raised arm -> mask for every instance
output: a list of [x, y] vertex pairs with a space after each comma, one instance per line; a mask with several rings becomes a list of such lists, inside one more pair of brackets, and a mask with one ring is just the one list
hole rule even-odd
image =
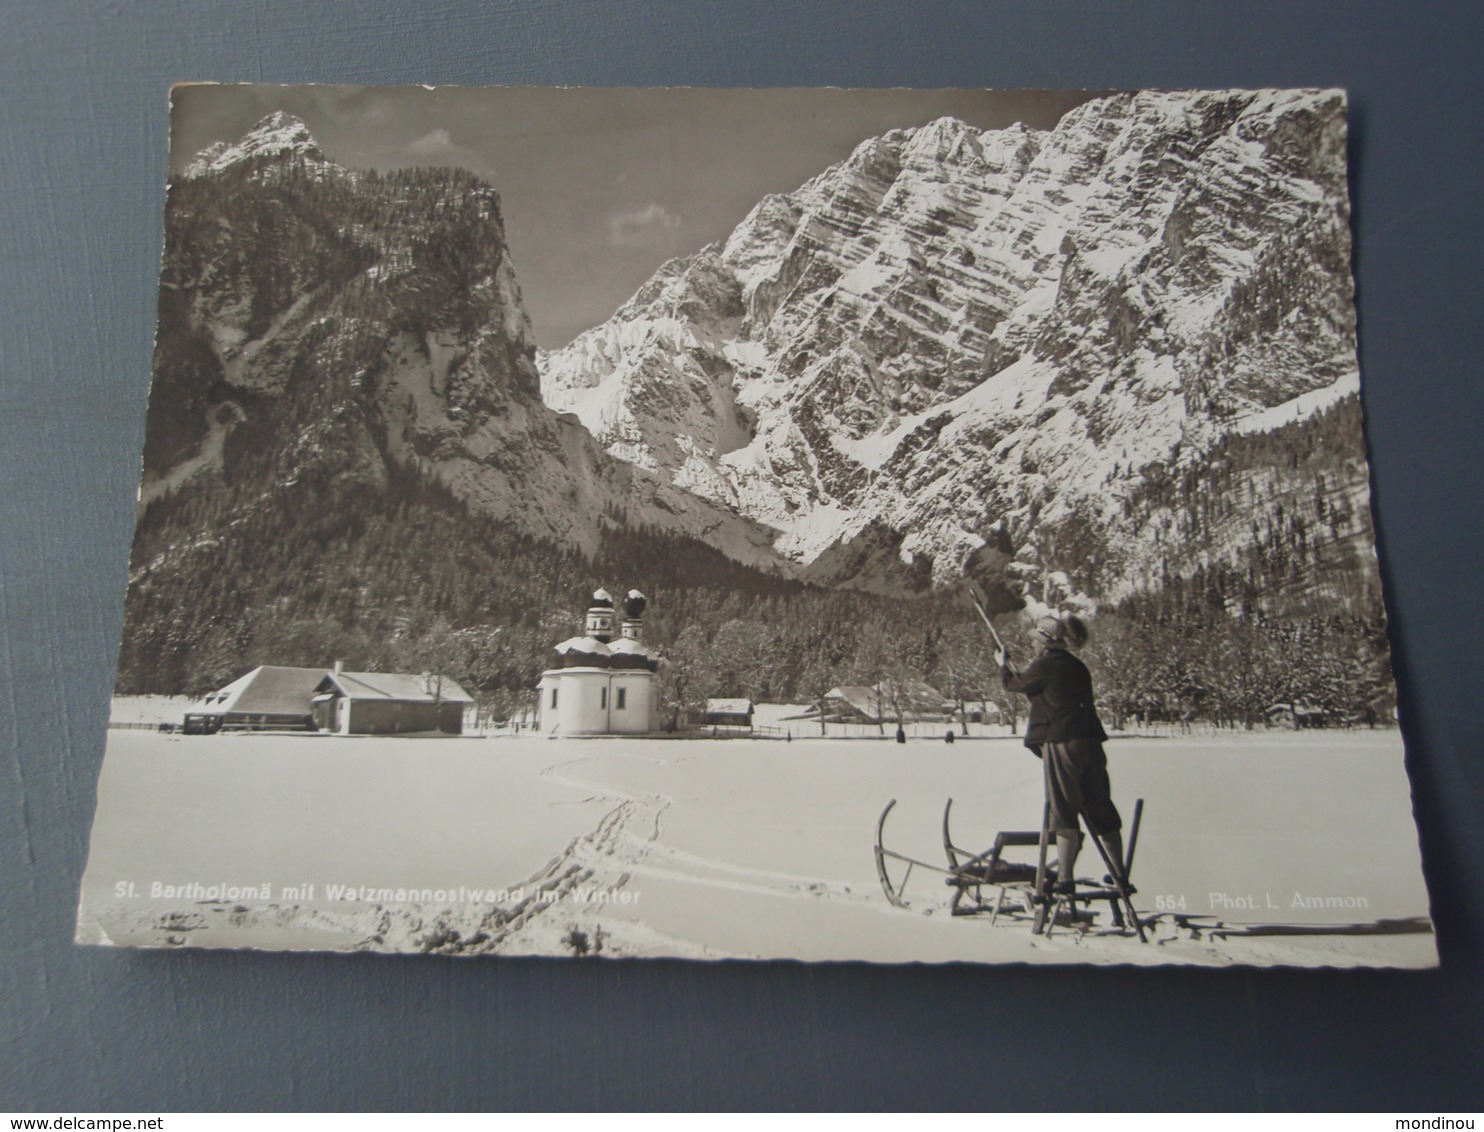
[[1022, 674], [1010, 667], [1007, 659], [1001, 666], [1001, 675], [1003, 686], [1008, 690], [1032, 696], [1040, 693], [1044, 686], [1044, 668], [1039, 658], [1031, 663]]

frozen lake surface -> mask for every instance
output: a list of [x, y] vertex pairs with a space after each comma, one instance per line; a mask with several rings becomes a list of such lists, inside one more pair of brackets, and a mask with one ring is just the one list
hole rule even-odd
[[[1041, 764], [1012, 739], [882, 741], [868, 738], [772, 740], [546, 739], [381, 739], [286, 735], [177, 736], [119, 729], [110, 733], [79, 920], [79, 940], [114, 944], [567, 955], [583, 946], [606, 955], [785, 958], [811, 960], [1370, 965], [1426, 966], [1436, 961], [1398, 732], [1262, 732], [1221, 737], [1119, 738], [1107, 744], [1116, 800], [1129, 820], [1136, 797], [1146, 801], [1135, 866], [1136, 906], [1150, 924], [1150, 945], [1114, 931], [1105, 911], [1087, 929], [1037, 937], [1021, 918], [951, 917], [942, 878], [920, 870], [909, 883], [907, 911], [888, 904], [877, 882], [873, 850], [876, 822], [888, 800], [898, 799], [885, 833], [888, 847], [940, 865], [942, 808], [951, 796], [955, 842], [986, 849], [998, 830], [1037, 828], [1042, 807]], [[1078, 872], [1101, 875], [1090, 846]], [[1254, 933], [1263, 925], [1290, 925], [1298, 934]]]

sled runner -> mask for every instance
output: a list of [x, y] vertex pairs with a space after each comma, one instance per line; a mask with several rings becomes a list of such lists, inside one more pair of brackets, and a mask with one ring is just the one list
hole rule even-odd
[[[992, 923], [1001, 912], [1006, 896], [1011, 889], [1021, 889], [1027, 894], [1022, 906], [1032, 908], [1029, 896], [1036, 884], [1039, 867], [1033, 863], [1005, 859], [1006, 848], [1039, 845], [1042, 835], [1034, 832], [1000, 832], [991, 849], [973, 855], [953, 844], [950, 831], [951, 798], [947, 801], [943, 818], [943, 844], [948, 867], [936, 865], [884, 847], [884, 830], [887, 819], [897, 801], [893, 798], [884, 809], [878, 821], [875, 851], [878, 876], [887, 899], [896, 907], [907, 909], [905, 890], [914, 869], [920, 869], [944, 876], [945, 883], [954, 889], [951, 907], [952, 915], [970, 915], [989, 911]], [[995, 889], [993, 903], [985, 890]], [[892, 875], [901, 865], [899, 880]]]
[[[892, 798], [883, 810], [878, 822], [875, 847], [875, 857], [879, 881], [888, 900], [893, 906], [904, 909], [908, 907], [903, 897], [909, 879], [914, 868], [921, 868], [935, 872], [947, 871], [930, 864], [885, 848], [883, 841], [885, 823], [897, 800]], [[905, 865], [899, 882], [892, 879], [887, 861]]]

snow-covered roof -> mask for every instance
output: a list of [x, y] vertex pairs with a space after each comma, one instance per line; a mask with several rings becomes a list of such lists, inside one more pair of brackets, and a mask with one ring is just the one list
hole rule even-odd
[[600, 656], [609, 656], [613, 651], [611, 646], [602, 642], [591, 636], [584, 636], [571, 638], [556, 645], [555, 652], [565, 655], [572, 652], [585, 653]]
[[887, 680], [881, 682], [877, 687], [883, 699], [890, 704], [900, 701], [911, 710], [939, 710], [945, 706], [953, 706], [951, 701], [935, 688], [922, 680], [909, 679], [898, 681]]
[[459, 684], [450, 678], [436, 675], [340, 671], [324, 673], [320, 685], [320, 691], [332, 686], [349, 699], [418, 702], [452, 701], [472, 703], [474, 699]]
[[875, 695], [876, 690], [868, 686], [842, 686], [834, 687], [825, 693], [824, 699], [863, 699]]
[[204, 702], [205, 710], [214, 713], [236, 712], [268, 715], [309, 713], [312, 694], [325, 673], [326, 669], [264, 665], [258, 667], [207, 697]]
[[628, 638], [621, 638], [610, 643], [608, 647], [612, 653], [630, 654], [649, 657], [658, 655], [642, 642]]
[[838, 686], [829, 690], [823, 698], [828, 703], [847, 706], [861, 716], [873, 720], [894, 716], [898, 709], [909, 715], [940, 714], [951, 710], [954, 705], [939, 692], [922, 680], [905, 680], [895, 683], [886, 680], [875, 686]]
[[752, 713], [753, 707], [751, 700], [744, 698], [711, 698], [706, 701], [706, 714], [715, 714], [747, 715]]

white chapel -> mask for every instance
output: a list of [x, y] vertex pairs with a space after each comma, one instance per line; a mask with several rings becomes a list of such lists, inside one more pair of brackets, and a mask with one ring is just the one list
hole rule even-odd
[[541, 676], [539, 688], [539, 727], [542, 733], [576, 735], [641, 734], [651, 730], [657, 717], [655, 675], [665, 661], [642, 642], [643, 615], [648, 600], [636, 590], [630, 590], [622, 601], [623, 615], [618, 638], [614, 639], [615, 608], [612, 597], [602, 588], [594, 593], [586, 615], [584, 635], [563, 641], [555, 647], [552, 664]]

